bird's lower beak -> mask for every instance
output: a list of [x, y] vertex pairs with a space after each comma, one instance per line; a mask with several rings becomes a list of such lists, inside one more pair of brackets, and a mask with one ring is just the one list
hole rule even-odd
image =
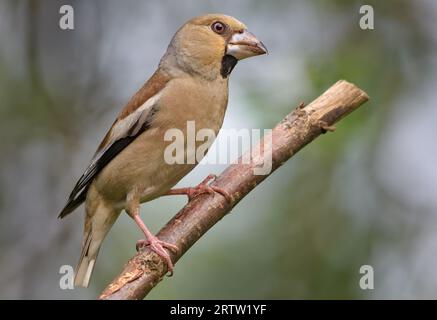
[[250, 57], [264, 54], [268, 53], [268, 51], [261, 41], [256, 38], [253, 34], [246, 30], [241, 33], [235, 33], [231, 38], [227, 46], [227, 50], [226, 54], [233, 56], [237, 59], [240, 60]]

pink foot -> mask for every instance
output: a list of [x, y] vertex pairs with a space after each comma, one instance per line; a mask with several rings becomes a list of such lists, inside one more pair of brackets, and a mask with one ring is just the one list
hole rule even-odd
[[189, 201], [202, 194], [206, 194], [206, 193], [214, 195], [216, 193], [218, 193], [225, 197], [228, 202], [232, 204], [232, 198], [230, 194], [225, 190], [219, 187], [209, 185], [209, 183], [217, 178], [217, 175], [211, 174], [198, 185], [194, 187], [191, 187], [175, 189], [170, 190], [167, 194], [170, 195], [176, 195], [187, 194]]
[[168, 271], [170, 273], [169, 277], [173, 275], [173, 264], [168, 253], [165, 249], [166, 248], [174, 251], [178, 251], [178, 247], [172, 244], [163, 241], [158, 239], [158, 238], [154, 236], [147, 240], [143, 239], [137, 241], [136, 246], [137, 251], [140, 251], [142, 247], [147, 247], [154, 252], [164, 259], [164, 260], [167, 265]]

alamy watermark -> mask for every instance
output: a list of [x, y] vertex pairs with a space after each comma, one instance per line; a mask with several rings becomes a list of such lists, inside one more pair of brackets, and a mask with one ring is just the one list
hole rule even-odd
[[[203, 128], [197, 129], [194, 121], [187, 121], [185, 130], [174, 128], [165, 131], [164, 140], [169, 143], [165, 149], [164, 154], [164, 159], [167, 164], [235, 164], [239, 163], [253, 166], [253, 175], [268, 175], [272, 170], [272, 129], [221, 129], [220, 136], [213, 148], [208, 152], [216, 137], [215, 131], [208, 128]], [[239, 158], [230, 159], [237, 154], [244, 154]], [[260, 143], [254, 146], [253, 143], [259, 139]], [[207, 152], [208, 156], [201, 162]]]
[[59, 22], [59, 27], [63, 30], [74, 30], [74, 10], [72, 6], [70, 5], [62, 5], [59, 10], [59, 12], [61, 15]]
[[359, 13], [363, 16], [361, 16], [359, 21], [359, 25], [362, 30], [374, 30], [374, 10], [372, 6], [370, 5], [362, 5], [359, 10]]
[[362, 274], [359, 281], [359, 285], [362, 290], [373, 290], [374, 288], [374, 270], [372, 266], [370, 265], [362, 265], [359, 270], [359, 273]]
[[59, 270], [59, 274], [61, 274], [61, 276], [59, 280], [59, 287], [63, 290], [73, 290], [74, 288], [74, 270], [72, 266], [70, 265], [62, 265]]

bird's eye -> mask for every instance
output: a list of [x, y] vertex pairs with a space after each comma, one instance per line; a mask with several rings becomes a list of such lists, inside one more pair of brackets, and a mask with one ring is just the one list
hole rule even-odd
[[211, 26], [212, 30], [216, 33], [218, 34], [222, 34], [225, 30], [225, 25], [223, 23], [219, 22], [214, 22]]

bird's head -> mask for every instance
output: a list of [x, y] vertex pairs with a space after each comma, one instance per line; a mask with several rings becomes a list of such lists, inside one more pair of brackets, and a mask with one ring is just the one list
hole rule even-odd
[[187, 72], [193, 75], [199, 75], [208, 79], [214, 79], [218, 77], [227, 78], [231, 71], [238, 61], [250, 57], [265, 54], [267, 50], [263, 43], [247, 30], [246, 26], [235, 18], [226, 15], [218, 14], [208, 14], [191, 19], [180, 28], [174, 36], [164, 57], [161, 63], [182, 69], [182, 71]]

